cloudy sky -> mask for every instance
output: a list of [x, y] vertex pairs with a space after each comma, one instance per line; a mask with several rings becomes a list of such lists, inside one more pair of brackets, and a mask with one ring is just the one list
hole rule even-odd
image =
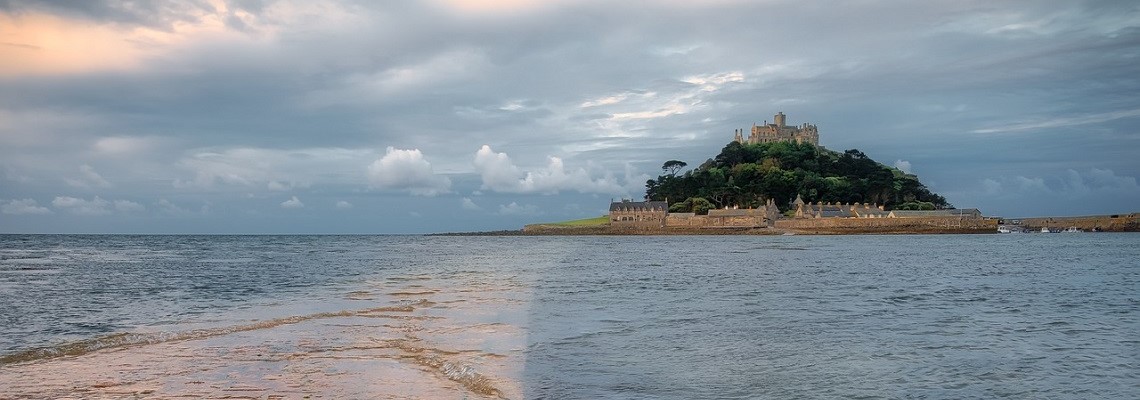
[[718, 153], [737, 129], [763, 122], [782, 110], [791, 124], [817, 123], [822, 145], [835, 150], [857, 148], [877, 160], [910, 171], [957, 207], [977, 207], [988, 215], [1019, 216], [1140, 212], [1140, 3], [1133, 1], [736, 1], [444, 0], [419, 2], [224, 0], [202, 1], [0, 1], [0, 232], [155, 233], [402, 233], [514, 229], [528, 223], [603, 215], [610, 199], [643, 197], [645, 179], [659, 175], [662, 162], [675, 158], [695, 165]]

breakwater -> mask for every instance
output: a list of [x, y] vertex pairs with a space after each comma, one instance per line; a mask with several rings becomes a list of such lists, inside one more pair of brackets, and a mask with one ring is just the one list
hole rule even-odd
[[[1133, 232], [1140, 231], [1140, 213], [1131, 213], [1127, 214], [1121, 214], [1071, 217], [1038, 217], [1017, 219], [1021, 226], [1033, 230], [1037, 230], [1043, 227], [1053, 230], [1060, 230], [1070, 227], [1074, 227], [1086, 231], [1125, 232]], [[1011, 219], [1006, 222], [1014, 221]]]

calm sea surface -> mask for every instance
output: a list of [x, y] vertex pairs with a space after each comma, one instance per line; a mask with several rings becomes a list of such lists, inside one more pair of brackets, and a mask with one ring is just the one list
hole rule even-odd
[[0, 236], [0, 356], [24, 355], [20, 362], [49, 362], [55, 349], [114, 347], [100, 340], [121, 333], [167, 333], [240, 325], [254, 319], [290, 317], [360, 308], [345, 297], [391, 277], [417, 276], [439, 285], [479, 278], [500, 283], [507, 296], [519, 300], [522, 312], [487, 316], [525, 331], [525, 363], [518, 378], [526, 398], [623, 399], [772, 398], [1140, 398], [1140, 235], [1136, 234], [1056, 234], [907, 236], [543, 237], [297, 236]]

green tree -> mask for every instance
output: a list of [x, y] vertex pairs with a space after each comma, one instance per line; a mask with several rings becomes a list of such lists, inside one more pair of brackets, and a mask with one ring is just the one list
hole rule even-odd
[[[761, 205], [765, 199], [772, 199], [783, 209], [788, 209], [791, 201], [798, 195], [811, 202], [870, 202], [882, 204], [889, 209], [898, 207], [945, 208], [953, 207], [943, 197], [932, 192], [914, 176], [876, 162], [855, 148], [840, 153], [823, 149], [810, 144], [783, 142], [755, 144], [743, 144], [732, 142], [723, 148], [720, 154], [683, 174], [678, 173], [686, 164], [677, 160], [670, 160], [661, 167], [666, 174], [646, 182], [646, 199], [676, 201], [680, 199], [701, 198], [717, 207], [737, 205], [744, 206]], [[693, 209], [690, 202], [686, 209]]]
[[676, 177], [677, 173], [682, 169], [687, 166], [687, 163], [677, 160], [670, 160], [663, 163], [662, 169], [666, 176], [672, 177]]

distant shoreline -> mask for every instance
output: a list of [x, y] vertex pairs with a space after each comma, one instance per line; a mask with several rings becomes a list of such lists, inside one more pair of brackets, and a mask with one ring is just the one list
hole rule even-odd
[[761, 236], [802, 235], [871, 235], [942, 234], [995, 234], [997, 230], [965, 229], [819, 229], [814, 230], [765, 228], [681, 228], [635, 229], [611, 228], [607, 227], [569, 227], [487, 231], [434, 233], [426, 236], [714, 236], [737, 235]]
[[[676, 235], [892, 235], [927, 234], [997, 234], [998, 218], [987, 218], [992, 223], [964, 226], [937, 226], [918, 224], [899, 224], [879, 226], [870, 226], [858, 224], [824, 224], [792, 228], [760, 227], [697, 227], [681, 226], [659, 227], [615, 227], [608, 224], [587, 225], [583, 226], [554, 224], [532, 224], [516, 230], [432, 233], [427, 236], [653, 236]], [[1072, 226], [1087, 232], [1140, 232], [1140, 213], [1124, 213], [1123, 214], [1059, 217], [1008, 218], [1002, 221], [1034, 231], [1044, 228], [1058, 231]]]

